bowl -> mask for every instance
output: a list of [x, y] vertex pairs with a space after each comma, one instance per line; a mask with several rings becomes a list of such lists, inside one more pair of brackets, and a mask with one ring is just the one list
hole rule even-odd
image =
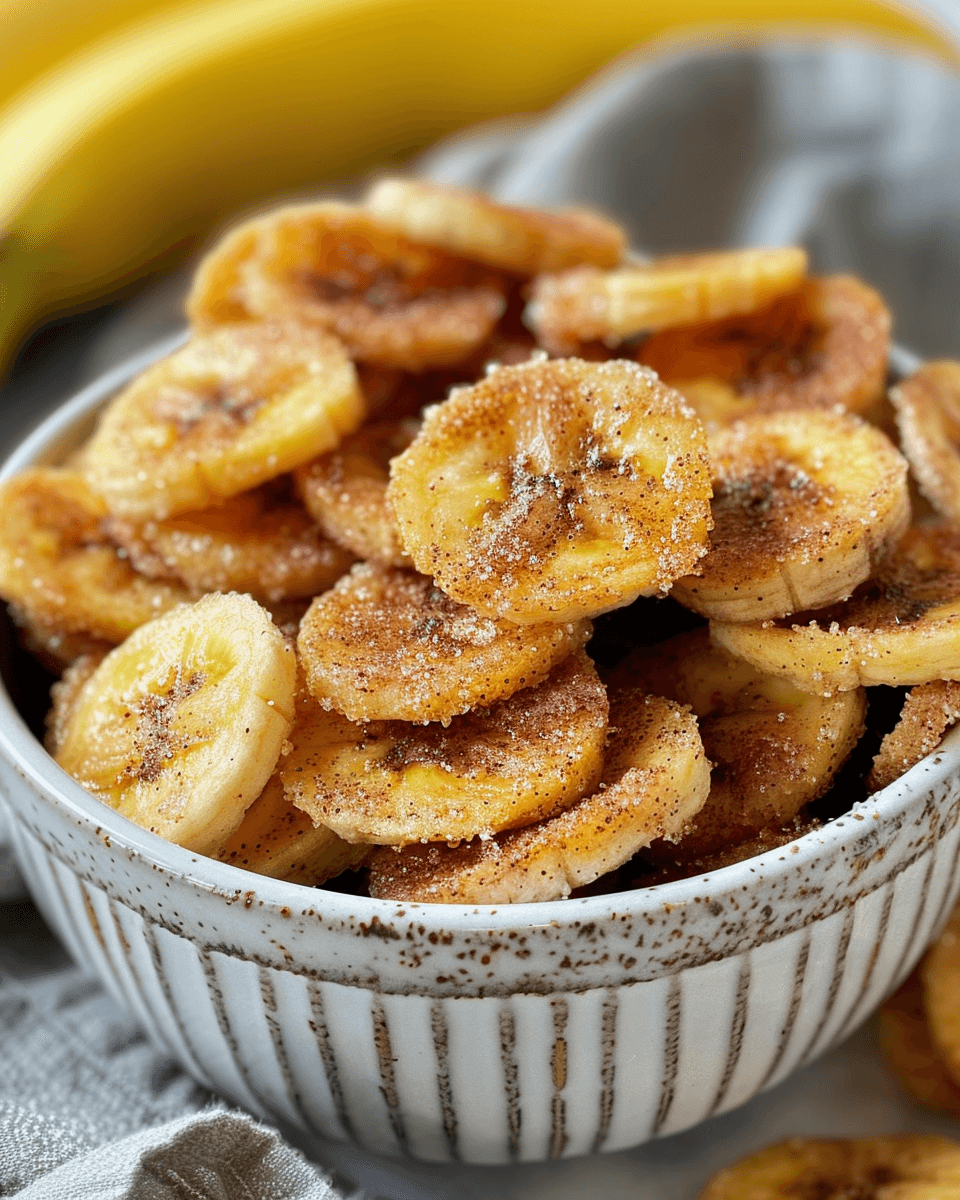
[[[852, 1031], [907, 974], [944, 921], [960, 889], [960, 730], [894, 784], [827, 825], [777, 850], [708, 874], [632, 892], [538, 904], [491, 907], [402, 904], [320, 890], [260, 877], [167, 843], [106, 808], [66, 775], [45, 752], [17, 708], [31, 681], [8, 622], [1, 637], [0, 779], [20, 868], [39, 908], [77, 961], [96, 974], [156, 1042], [201, 1083], [296, 1135], [308, 1150], [313, 1139], [348, 1139], [374, 1151], [436, 1161], [499, 1163], [626, 1149], [734, 1108], [816, 1058]], [[2, 478], [33, 463], [58, 461], [87, 434], [104, 400], [175, 341], [127, 363], [65, 404], [20, 445], [0, 471]]]

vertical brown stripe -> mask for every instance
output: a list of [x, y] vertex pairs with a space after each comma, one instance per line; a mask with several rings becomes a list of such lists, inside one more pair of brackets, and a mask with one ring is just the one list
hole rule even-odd
[[553, 1045], [551, 1055], [551, 1070], [553, 1085], [553, 1092], [551, 1100], [551, 1135], [549, 1156], [556, 1159], [562, 1155], [568, 1141], [565, 1125], [566, 1113], [566, 1104], [562, 1094], [567, 1082], [567, 1063], [568, 1043], [565, 1036], [569, 1013], [567, 1000], [559, 998], [551, 1001], [553, 1021]]
[[592, 1148], [593, 1153], [599, 1152], [608, 1135], [611, 1121], [614, 1102], [616, 1029], [618, 1008], [617, 991], [613, 988], [607, 988], [603, 1004], [601, 1019], [601, 1086], [599, 1124]]
[[681, 1008], [681, 984], [679, 975], [674, 975], [670, 979], [667, 1001], [663, 1063], [663, 1071], [657, 1110], [651, 1134], [659, 1134], [664, 1126], [674, 1099], [679, 1064]]
[[[124, 932], [116, 909], [118, 903], [106, 896], [106, 903], [115, 937], [126, 966], [125, 976], [143, 1011], [152, 1018], [151, 1037], [160, 1044], [164, 1051], [172, 1057], [178, 1057], [175, 1048], [163, 1030], [161, 1021], [157, 1018], [153, 1007], [148, 1001], [141, 976], [135, 962], [131, 946]], [[194, 1070], [193, 1065], [183, 1065], [187, 1071]], [[206, 1082], [208, 1078], [205, 1072], [200, 1072]]]
[[796, 964], [789, 1010], [780, 1034], [772, 1059], [764, 1076], [759, 1085], [759, 1090], [763, 1090], [770, 1082], [781, 1063], [790, 1040], [802, 997], [811, 944], [811, 935], [808, 928], [804, 933]]
[[712, 1105], [704, 1116], [709, 1116], [718, 1111], [724, 1101], [742, 1050], [751, 982], [751, 965], [750, 958], [747, 953], [742, 958], [738, 975], [737, 986], [726, 1059], [722, 1076]]
[[[59, 900], [59, 918], [57, 929], [62, 939], [68, 942], [67, 948], [77, 963], [85, 961], [84, 946], [84, 939], [74, 917], [74, 904], [68, 899], [59, 872], [59, 864], [57, 860], [41, 854], [38, 861], [42, 864], [43, 869], [52, 883]], [[69, 878], [78, 884], [78, 878], [70, 873]]]
[[849, 1014], [842, 1024], [836, 1036], [837, 1041], [843, 1040], [854, 1023], [867, 996], [875, 969], [885, 941], [888, 928], [894, 893], [894, 882], [890, 880], [886, 886], [886, 891], [877, 932], [860, 989], [860, 1000], [853, 1005]]
[[289, 1102], [308, 1130], [319, 1132], [304, 1107], [292, 1070], [283, 1035], [281, 1022], [278, 1017], [278, 1006], [276, 993], [271, 972], [264, 967], [259, 967], [259, 986], [267, 1025], [279, 1069], [284, 1082]]
[[[939, 932], [945, 923], [955, 900], [954, 894], [958, 865], [960, 861], [960, 836], [957, 836], [956, 844], [951, 859], [950, 871], [946, 881], [943, 895], [933, 927], [935, 931]], [[939, 844], [934, 850], [935, 856], [939, 848]], [[960, 834], [960, 826], [955, 832]]]
[[340, 1124], [347, 1137], [354, 1141], [358, 1140], [352, 1126], [345, 1101], [337, 1060], [333, 1048], [325, 1013], [325, 1003], [320, 985], [308, 981], [308, 993], [312, 1017], [310, 1024], [316, 1038], [333, 1104]]
[[520, 1150], [521, 1114], [519, 1099], [518, 1070], [515, 1054], [515, 1021], [513, 1013], [508, 1004], [500, 1010], [499, 1024], [501, 1059], [504, 1076], [504, 1083], [507, 1105], [509, 1146], [511, 1158], [517, 1158]]
[[452, 1159], [459, 1160], [460, 1155], [458, 1144], [457, 1118], [453, 1100], [449, 1058], [449, 1034], [444, 1012], [444, 1002], [436, 999], [431, 1008], [431, 1028], [437, 1060], [437, 1084], [444, 1132]]
[[387, 1014], [379, 997], [374, 997], [372, 1004], [372, 1013], [374, 1042], [377, 1054], [381, 1083], [380, 1090], [386, 1104], [388, 1119], [399, 1146], [405, 1153], [409, 1153], [405, 1128], [401, 1112], [400, 1099], [396, 1083], [395, 1060], [393, 1053]]
[[166, 1002], [166, 1008], [175, 1026], [180, 1037], [184, 1053], [177, 1057], [189, 1059], [188, 1071], [213, 1090], [219, 1090], [210, 1075], [201, 1064], [201, 1060], [194, 1046], [192, 1038], [180, 1016], [167, 978], [167, 974], [158, 943], [156, 929], [147, 919], [143, 920], [143, 935], [145, 944], [149, 951], [154, 970], [154, 976]]
[[916, 956], [922, 951], [923, 947], [917, 944], [917, 938], [925, 913], [931, 880], [935, 864], [936, 855], [935, 850], [929, 857], [920, 891], [920, 899], [908, 937], [904, 940], [903, 949], [898, 961], [897, 966], [890, 984], [897, 986], [903, 981], [906, 973], [906, 964], [911, 955]]
[[255, 1111], [259, 1109], [277, 1119], [282, 1120], [283, 1114], [275, 1111], [263, 1098], [244, 1061], [241, 1050], [241, 1042], [233, 1030], [227, 1010], [222, 989], [211, 952], [198, 951], [198, 959], [206, 981], [208, 994], [220, 1030], [240, 1077], [248, 1092], [247, 1102]]
[[846, 961], [854, 923], [854, 909], [850, 908], [845, 913], [832, 975], [824, 1005], [817, 1026], [797, 1060], [797, 1065], [802, 1066], [808, 1061], [831, 1017], [845, 973]]

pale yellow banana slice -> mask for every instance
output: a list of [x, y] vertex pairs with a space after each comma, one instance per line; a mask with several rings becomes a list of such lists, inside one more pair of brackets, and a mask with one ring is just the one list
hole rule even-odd
[[163, 520], [139, 523], [120, 518], [111, 519], [106, 526], [117, 542], [124, 547], [136, 569], [145, 575], [176, 576], [196, 591], [247, 592], [264, 605], [314, 596], [328, 588], [348, 570], [356, 557], [326, 536], [300, 503], [290, 495], [288, 476], [232, 497], [221, 505]]
[[325, 826], [315, 826], [309, 816], [291, 804], [285, 795], [279, 773], [275, 772], [262, 792], [247, 810], [238, 829], [216, 853], [216, 857], [224, 862], [258, 874], [311, 886], [319, 886], [346, 870], [359, 866], [369, 854], [370, 846], [345, 842]]
[[535, 281], [524, 319], [545, 346], [555, 353], [574, 353], [581, 343], [597, 340], [612, 346], [634, 335], [680, 325], [719, 319], [756, 310], [781, 294], [796, 289], [807, 273], [807, 255], [800, 247], [750, 249], [664, 257], [644, 266], [627, 266], [605, 272], [592, 267], [580, 267], [554, 275], [542, 275]]
[[523, 690], [489, 708], [453, 718], [449, 726], [383, 722], [356, 724], [336, 713], [305, 704], [290, 739], [294, 747], [279, 766], [285, 789], [292, 802], [348, 840], [392, 845], [425, 840], [458, 841], [533, 822], [570, 804], [595, 786], [601, 771], [608, 707], [605, 691], [587, 657], [581, 652], [571, 656], [538, 686]]
[[889, 392], [895, 409], [903, 447], [923, 494], [938, 512], [956, 524], [960, 524], [960, 384], [960, 363], [951, 361], [929, 362]]
[[914, 971], [896, 993], [886, 1001], [877, 1013], [877, 1034], [881, 1051], [898, 1080], [911, 1095], [925, 1105], [960, 1119], [960, 1086], [949, 1073], [932, 1040], [923, 1002], [923, 986], [919, 971]]
[[924, 1008], [932, 1040], [951, 1079], [960, 1087], [960, 905], [953, 910], [944, 928], [922, 962], [921, 969]]
[[327, 535], [362, 559], [386, 566], [411, 567], [413, 562], [401, 546], [395, 517], [387, 501], [390, 461], [408, 447], [418, 431], [419, 422], [409, 418], [391, 422], [364, 426], [344, 440], [337, 449], [298, 469], [295, 475], [296, 486], [303, 503]]
[[757, 623], [711, 623], [713, 641], [762, 670], [790, 680], [803, 690], [826, 696], [866, 685], [916, 685], [939, 679], [960, 679], [960, 530], [949, 526], [914, 526], [888, 560], [844, 603], [825, 609]]
[[621, 865], [656, 838], [676, 838], [705, 801], [710, 785], [710, 767], [698, 734], [696, 720], [688, 709], [634, 688], [611, 696], [611, 730], [600, 790], [553, 817], [486, 841], [478, 840], [459, 847], [432, 845], [378, 850], [371, 861], [370, 892], [375, 897], [403, 901], [485, 904], [529, 902], [559, 899]]
[[416, 371], [457, 364], [486, 340], [505, 308], [506, 283], [497, 272], [398, 236], [368, 211], [345, 204], [326, 202], [280, 208], [234, 229], [201, 263], [186, 305], [191, 322], [200, 330], [238, 319], [293, 318], [329, 331], [344, 343], [352, 358], [385, 367]]
[[937, 748], [947, 728], [960, 720], [960, 682], [938, 680], [912, 688], [907, 695], [897, 725], [883, 739], [866, 782], [871, 793], [880, 790], [893, 782]]
[[264, 610], [249, 596], [209, 594], [192, 605], [183, 605], [141, 627], [103, 659], [83, 687], [60, 739], [56, 761], [93, 794], [141, 826], [191, 850], [206, 854], [216, 853], [238, 827], [247, 808], [261, 792], [272, 773], [293, 720], [296, 668], [294, 651]]
[[806, 411], [754, 415], [712, 435], [710, 443], [713, 472], [712, 530], [708, 550], [693, 574], [675, 581], [670, 594], [687, 607], [718, 621], [756, 621], [828, 605], [848, 597], [901, 540], [911, 520], [906, 461], [880, 430], [852, 415], [838, 412]]
[[[765, 674], [710, 643], [706, 630], [698, 630], [634, 653], [608, 678], [611, 687], [632, 684], [690, 706], [697, 717], [706, 755], [714, 766], [709, 798], [685, 831], [679, 847], [685, 857], [711, 854], [788, 823], [808, 804], [825, 793], [865, 729], [866, 698], [862, 689], [824, 698], [801, 691], [782, 678]], [[675, 857], [675, 849], [661, 842], [648, 852], [656, 862]]]
[[111, 513], [136, 520], [162, 519], [203, 508], [265, 482], [325, 452], [361, 423], [365, 412], [355, 370], [340, 344], [324, 332], [286, 322], [227, 326], [190, 341], [185, 347], [148, 369], [111, 403], [86, 449], [85, 469], [92, 486], [103, 495]]
[[103, 502], [78, 473], [65, 469], [39, 467], [26, 470], [0, 484], [0, 595], [23, 611], [26, 621], [40, 634], [79, 635], [116, 645], [134, 629], [177, 604], [194, 598], [180, 582], [142, 578], [106, 535], [103, 522], [108, 512]]
[[310, 691], [323, 707], [335, 709], [352, 720], [444, 721], [475, 708], [488, 708], [495, 702], [542, 681], [565, 658], [584, 644], [591, 630], [588, 621], [521, 626], [512, 622], [482, 617], [468, 607], [448, 598], [429, 578], [410, 571], [359, 564], [330, 590], [315, 599], [301, 622], [297, 645], [299, 658]]
[[624, 231], [612, 222], [584, 209], [548, 210], [518, 208], [497, 203], [480, 193], [432, 184], [421, 180], [392, 178], [382, 180], [372, 188], [363, 203], [386, 227], [415, 241], [510, 272], [526, 275], [556, 271], [583, 264], [613, 268], [621, 259], [627, 243]]
[[420, 571], [433, 577], [446, 593], [484, 614], [524, 623], [574, 620], [626, 604], [637, 596], [666, 590], [675, 579], [689, 572], [704, 552], [709, 521], [710, 474], [703, 429], [676, 392], [664, 387], [652, 372], [624, 360], [595, 364], [570, 359], [499, 368], [473, 387], [456, 390], [447, 401], [428, 411], [420, 432], [408, 450], [392, 461], [388, 496], [397, 518], [403, 545]]
[[756, 311], [718, 321], [666, 329], [649, 337], [636, 351], [637, 361], [654, 368], [663, 380], [681, 391], [708, 426], [721, 425], [754, 412], [841, 407], [864, 415], [883, 396], [890, 345], [891, 315], [880, 294], [852, 276], [813, 277]]
[[792, 1139], [772, 1145], [715, 1174], [700, 1195], [700, 1200], [779, 1200], [788, 1196], [795, 1200], [956, 1200], [960, 1195], [960, 1145], [948, 1138], [928, 1135], [895, 1135], [858, 1139]]

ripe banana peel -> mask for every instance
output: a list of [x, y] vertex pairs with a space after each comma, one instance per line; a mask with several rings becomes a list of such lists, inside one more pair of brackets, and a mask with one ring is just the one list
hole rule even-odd
[[[897, 36], [956, 60], [956, 53], [931, 25], [876, 0], [677, 0], [667, 8], [613, 0], [585, 11], [582, 0], [295, 0], [230, 0], [188, 4], [157, 0], [101, 0], [84, 26], [72, 17], [49, 43], [48, 69], [41, 71], [43, 37], [66, 0], [45, 0], [33, 8], [51, 20], [19, 21], [25, 55], [9, 78], [24, 85], [12, 96], [9, 82], [0, 85], [0, 335], [0, 373], [28, 332], [55, 314], [77, 310], [122, 293], [184, 255], [228, 216], [266, 200], [404, 155], [470, 121], [547, 106], [615, 54], [685, 24], [752, 32], [785, 21], [854, 25]], [[18, 11], [11, 0], [0, 0], [0, 14]]]

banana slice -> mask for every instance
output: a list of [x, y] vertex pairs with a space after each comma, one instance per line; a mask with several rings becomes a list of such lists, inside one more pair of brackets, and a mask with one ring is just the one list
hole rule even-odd
[[75, 661], [87, 654], [99, 654], [108, 652], [115, 643], [84, 634], [67, 631], [56, 623], [35, 617], [19, 606], [12, 604], [7, 606], [11, 619], [18, 630], [21, 643], [26, 650], [34, 656], [49, 673], [59, 676]]
[[900, 541], [911, 521], [906, 462], [881, 431], [848, 413], [809, 411], [755, 415], [713, 435], [710, 444], [713, 473], [712, 529], [708, 551], [692, 575], [676, 580], [670, 594], [688, 608], [718, 621], [756, 621], [829, 605], [849, 596]]
[[398, 421], [364, 426], [342, 442], [339, 448], [298, 469], [295, 475], [297, 491], [310, 513], [327, 535], [362, 559], [385, 566], [410, 567], [413, 562], [401, 547], [395, 518], [387, 500], [390, 461], [410, 445], [419, 429], [419, 422], [409, 418]]
[[898, 1080], [911, 1096], [926, 1105], [960, 1119], [960, 1087], [949, 1074], [932, 1041], [923, 1005], [923, 987], [919, 971], [914, 971], [896, 993], [887, 1000], [878, 1012], [877, 1029], [881, 1051]]
[[605, 272], [592, 267], [579, 267], [554, 275], [544, 275], [535, 280], [524, 319], [543, 344], [555, 354], [575, 353], [581, 343], [597, 340], [611, 346], [637, 334], [679, 325], [715, 320], [756, 310], [781, 294], [796, 289], [807, 273], [807, 255], [799, 246], [774, 249], [753, 249], [663, 257], [647, 265], [628, 266]]
[[844, 603], [815, 612], [799, 613], [780, 620], [746, 624], [712, 623], [711, 636], [716, 643], [768, 673], [789, 679], [803, 690], [826, 696], [866, 685], [916, 685], [939, 679], [960, 679], [960, 530], [949, 526], [913, 526], [892, 556]]
[[937, 680], [912, 688], [906, 697], [898, 723], [883, 739], [866, 781], [870, 793], [878, 791], [887, 786], [937, 748], [947, 728], [960, 720], [960, 682]]
[[797, 289], [752, 312], [718, 321], [666, 329], [649, 337], [636, 351], [636, 360], [655, 369], [663, 380], [680, 391], [709, 426], [720, 425], [755, 412], [837, 407], [864, 414], [883, 396], [890, 343], [891, 315], [881, 295], [852, 276], [810, 277]]
[[960, 1195], [960, 1145], [947, 1138], [925, 1135], [902, 1135], [854, 1139], [792, 1139], [769, 1146], [714, 1175], [700, 1195], [700, 1200], [777, 1200], [785, 1196], [798, 1200], [953, 1200]]
[[26, 620], [39, 635], [76, 635], [113, 644], [121, 642], [131, 631], [179, 603], [193, 598], [179, 582], [146, 579], [137, 574], [105, 532], [103, 523], [108, 511], [80, 474], [66, 469], [40, 467], [27, 469], [0, 485], [0, 595], [23, 611]]
[[960, 362], [939, 361], [926, 364], [889, 392], [895, 410], [903, 448], [924, 495], [938, 512], [956, 524], [960, 523], [960, 375]]
[[320, 331], [291, 324], [266, 323], [228, 326], [191, 340], [185, 347], [142, 373], [109, 407], [86, 449], [86, 474], [113, 514], [135, 520], [163, 519], [205, 507], [252, 488], [326, 452], [362, 422], [365, 408], [354, 368], [337, 341]]
[[332, 708], [353, 720], [397, 720], [422, 723], [439, 720], [448, 725], [453, 717], [475, 708], [484, 708], [546, 678], [556, 666], [584, 644], [590, 632], [590, 622], [549, 623], [527, 626], [484, 617], [444, 595], [429, 578], [412, 572], [360, 563], [331, 590], [316, 598], [301, 622], [297, 648], [309, 690], [324, 708]]
[[392, 461], [388, 496], [398, 520], [402, 543], [420, 572], [432, 576], [447, 594], [487, 615], [525, 623], [574, 620], [626, 604], [639, 595], [662, 591], [692, 567], [704, 552], [709, 519], [709, 467], [703, 429], [675, 392], [662, 386], [651, 371], [621, 360], [596, 365], [574, 359], [501, 368], [427, 412], [421, 431], [408, 450]]
[[234, 229], [214, 248], [198, 269], [186, 305], [189, 320], [200, 330], [240, 319], [293, 318], [332, 332], [343, 342], [352, 358], [384, 367], [417, 371], [457, 364], [487, 339], [505, 308], [506, 283], [498, 273], [396, 235], [368, 211], [345, 204], [328, 202], [281, 208]]
[[411, 846], [400, 852], [391, 848], [377, 851], [371, 861], [370, 892], [374, 897], [413, 902], [492, 904], [556, 900], [618, 867], [655, 838], [676, 838], [705, 801], [710, 785], [710, 769], [690, 710], [634, 688], [611, 696], [611, 730], [600, 790], [558, 815], [489, 840], [479, 840], [454, 848], [442, 845]]
[[932, 1040], [950, 1077], [960, 1087], [960, 904], [952, 912], [945, 927], [928, 952], [921, 966], [924, 1008]]
[[624, 232], [619, 226], [583, 208], [554, 211], [517, 208], [496, 203], [480, 193], [436, 185], [413, 179], [385, 179], [376, 184], [365, 199], [365, 206], [387, 228], [410, 239], [506, 271], [526, 275], [560, 270], [586, 263], [600, 268], [617, 266], [627, 245]]
[[319, 886], [347, 870], [361, 865], [371, 851], [369, 846], [345, 842], [325, 826], [315, 826], [309, 816], [291, 804], [285, 795], [279, 773], [275, 772], [262, 792], [247, 810], [238, 829], [216, 853], [219, 860], [258, 874], [311, 886]]
[[55, 760], [94, 795], [141, 826], [191, 850], [215, 855], [240, 824], [245, 811], [267, 784], [292, 723], [296, 670], [293, 650], [265, 611], [249, 596], [209, 594], [192, 605], [183, 605], [139, 628], [107, 656], [83, 686], [61, 737]]
[[293, 749], [279, 767], [287, 795], [295, 804], [348, 840], [394, 845], [424, 840], [458, 841], [533, 822], [568, 805], [594, 787], [600, 775], [608, 707], [605, 691], [585, 654], [571, 655], [548, 679], [492, 706], [454, 718], [448, 728], [435, 723], [424, 727], [401, 722], [352, 723], [339, 714], [306, 704], [291, 738]]
[[111, 519], [106, 526], [140, 573], [150, 576], [176, 576], [196, 591], [247, 592], [263, 604], [313, 597], [328, 588], [351, 567], [355, 556], [324, 535], [314, 520], [291, 495], [287, 476], [239, 494], [220, 505], [160, 521], [137, 523], [120, 518]]
[[[823, 795], [864, 731], [866, 700], [862, 689], [824, 698], [802, 692], [781, 678], [763, 673], [711, 644], [706, 630], [697, 630], [634, 653], [608, 677], [609, 686], [633, 685], [690, 706], [697, 717], [706, 755], [714, 765], [709, 798], [685, 831], [679, 847], [685, 857], [709, 855], [789, 823], [809, 803]], [[662, 842], [652, 846], [647, 856], [658, 862], [676, 858], [676, 848]]]

